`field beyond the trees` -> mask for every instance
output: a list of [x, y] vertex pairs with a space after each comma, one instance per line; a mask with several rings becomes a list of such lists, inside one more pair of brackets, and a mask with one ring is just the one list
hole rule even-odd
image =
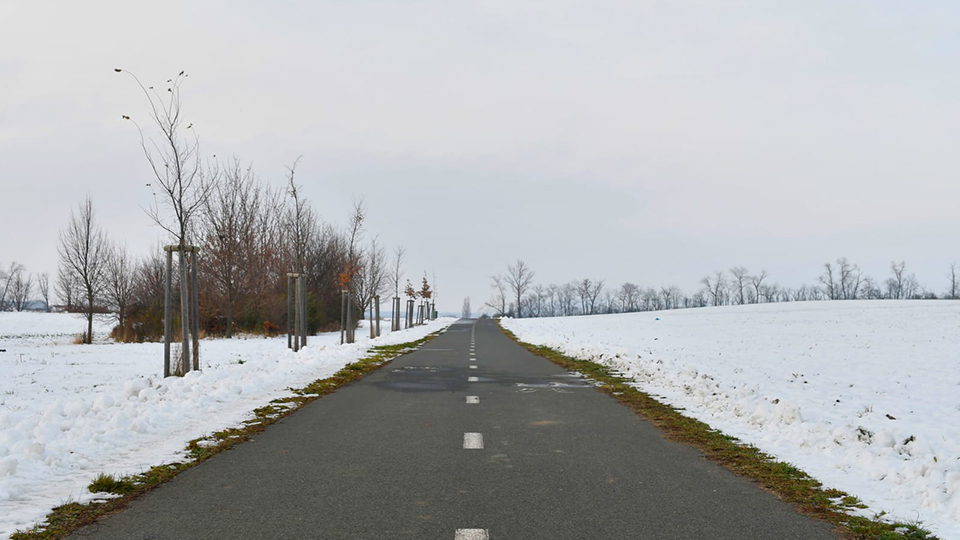
[[885, 514], [905, 523], [917, 521], [943, 539], [960, 539], [960, 301], [832, 301], [750, 305], [611, 315], [533, 319], [503, 319], [502, 324], [524, 342], [552, 348], [572, 357], [591, 360], [614, 368], [633, 378], [639, 389], [705, 423], [802, 469], [829, 486], [859, 497], [867, 506], [864, 515]]
[[426, 325], [390, 334], [388, 321], [382, 326], [383, 337], [371, 341], [360, 328], [354, 345], [339, 345], [339, 332], [312, 336], [306, 349], [296, 354], [286, 348], [286, 337], [201, 340], [202, 372], [190, 372], [186, 377], [162, 379], [163, 347], [161, 343], [119, 344], [105, 340], [111, 325], [102, 321], [94, 326], [94, 345], [77, 345], [72, 342], [87, 324], [79, 315], [0, 311], [0, 417], [0, 538], [40, 522], [52, 508], [69, 501], [85, 501], [94, 497], [86, 488], [99, 473], [128, 474], [143, 472], [152, 466], [182, 459], [188, 441], [237, 425], [251, 417], [251, 411], [314, 381], [332, 375], [345, 365], [363, 357], [372, 346], [413, 342], [452, 323], [455, 319], [439, 319]]

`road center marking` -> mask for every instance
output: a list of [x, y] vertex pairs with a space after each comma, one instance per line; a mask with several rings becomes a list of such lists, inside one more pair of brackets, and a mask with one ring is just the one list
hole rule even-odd
[[463, 449], [483, 449], [483, 440], [482, 433], [469, 433], [464, 433], [463, 442]]
[[479, 396], [466, 396], [466, 403], [469, 404], [479, 404], [480, 400]]
[[477, 382], [479, 381], [478, 377], [468, 377], [468, 382]]
[[469, 368], [472, 369], [477, 369], [477, 366], [475, 365], [470, 365]]
[[485, 529], [457, 529], [456, 531], [454, 540], [489, 540], [489, 532]]

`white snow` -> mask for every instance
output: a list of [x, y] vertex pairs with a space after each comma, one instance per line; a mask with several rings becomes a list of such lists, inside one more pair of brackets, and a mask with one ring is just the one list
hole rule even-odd
[[[69, 314], [0, 313], [0, 372], [0, 538], [41, 522], [50, 509], [67, 501], [86, 501], [95, 497], [85, 489], [98, 473], [125, 474], [141, 472], [155, 465], [181, 460], [188, 441], [233, 426], [252, 416], [250, 412], [275, 398], [291, 394], [288, 390], [331, 375], [346, 364], [363, 357], [370, 346], [411, 342], [456, 321], [451, 318], [439, 319], [421, 327], [390, 334], [388, 322], [383, 336], [371, 342], [362, 328], [357, 330], [358, 343], [339, 346], [339, 333], [312, 336], [307, 348], [296, 354], [286, 348], [286, 337], [201, 341], [203, 370], [181, 378], [162, 379], [162, 344], [114, 344], [74, 345], [71, 338], [85, 329], [85, 320]], [[109, 323], [96, 322], [94, 330], [102, 335], [109, 330]]]
[[960, 301], [856, 301], [773, 304], [565, 318], [505, 320], [501, 323], [525, 342], [548, 346], [576, 358], [597, 360], [632, 377], [641, 389], [699, 419], [806, 471], [824, 483], [861, 498], [869, 507], [869, 515], [885, 511], [892, 520], [919, 522], [944, 539], [960, 539]]

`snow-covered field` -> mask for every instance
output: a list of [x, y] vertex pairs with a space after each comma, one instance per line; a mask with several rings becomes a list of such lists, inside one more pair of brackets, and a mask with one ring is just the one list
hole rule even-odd
[[158, 464], [182, 459], [187, 441], [236, 425], [249, 417], [252, 410], [315, 380], [329, 376], [346, 364], [363, 357], [370, 346], [414, 341], [451, 324], [455, 319], [439, 319], [427, 325], [391, 334], [387, 322], [383, 337], [371, 342], [360, 329], [357, 344], [339, 346], [339, 334], [322, 334], [310, 338], [309, 346], [298, 354], [286, 349], [286, 337], [201, 341], [203, 372], [191, 372], [187, 377], [162, 379], [162, 344], [116, 344], [104, 341], [110, 325], [101, 322], [94, 325], [102, 343], [86, 346], [72, 344], [73, 336], [83, 331], [86, 323], [72, 314], [0, 313], [0, 380], [0, 538], [40, 522], [52, 507], [71, 500], [90, 500], [86, 487], [98, 473], [138, 473]]
[[774, 304], [566, 318], [506, 320], [502, 323], [524, 341], [557, 349], [570, 356], [601, 361], [634, 378], [639, 388], [672, 405], [686, 409], [685, 413], [801, 468], [828, 485], [860, 497], [869, 507], [868, 515], [883, 511], [899, 521], [918, 521], [944, 539], [960, 539], [960, 301], [857, 301]]

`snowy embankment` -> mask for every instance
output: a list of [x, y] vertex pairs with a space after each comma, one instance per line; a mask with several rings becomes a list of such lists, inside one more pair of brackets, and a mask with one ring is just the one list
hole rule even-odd
[[884, 512], [898, 521], [919, 522], [944, 539], [960, 539], [960, 301], [857, 301], [778, 304], [680, 310], [660, 312], [545, 319], [502, 320], [503, 325], [525, 342], [551, 347], [573, 357], [598, 361], [633, 377], [638, 388], [700, 420], [805, 470], [828, 486], [841, 489], [864, 500], [868, 515]]
[[[138, 473], [158, 464], [181, 460], [188, 441], [235, 425], [251, 417], [251, 412], [275, 398], [291, 394], [288, 389], [330, 376], [346, 364], [363, 357], [370, 346], [396, 344], [417, 340], [456, 321], [442, 318], [425, 326], [390, 334], [388, 322], [383, 337], [370, 341], [360, 329], [356, 345], [339, 345], [339, 333], [312, 336], [307, 348], [296, 354], [286, 348], [286, 337], [201, 341], [202, 372], [193, 372], [182, 378], [162, 379], [162, 344], [114, 344], [74, 345], [71, 339], [85, 328], [85, 322], [68, 314], [0, 313], [0, 372], [0, 538], [7, 538], [12, 532], [41, 522], [50, 509], [65, 502], [92, 499], [86, 488], [98, 473], [119, 474]], [[102, 336], [109, 328], [101, 323], [94, 328]]]

